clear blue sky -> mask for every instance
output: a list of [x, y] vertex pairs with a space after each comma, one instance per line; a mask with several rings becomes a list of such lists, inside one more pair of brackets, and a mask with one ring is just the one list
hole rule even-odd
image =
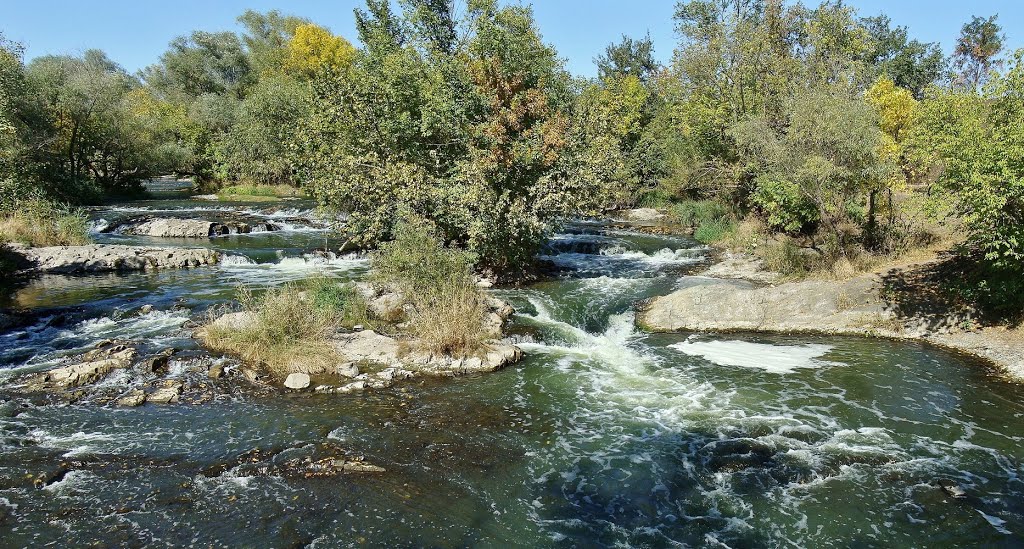
[[[363, 4], [362, 0], [47, 0], [0, 0], [0, 33], [27, 46], [27, 58], [54, 53], [79, 53], [89, 48], [102, 48], [116, 61], [133, 71], [155, 62], [173, 37], [197, 30], [238, 30], [234, 19], [246, 9], [266, 10], [275, 9], [306, 17], [355, 41], [352, 9]], [[659, 60], [668, 61], [676, 42], [672, 20], [674, 0], [535, 0], [532, 4], [545, 40], [556, 47], [574, 73], [590, 77], [596, 72], [592, 60], [610, 42], [617, 41], [622, 34], [641, 36], [648, 32], [653, 37]], [[973, 15], [999, 14], [1010, 48], [1024, 47], [1024, 2], [1017, 0], [902, 0], [849, 0], [864, 15], [876, 15], [884, 11], [896, 24], [908, 26], [913, 37], [930, 42], [941, 42], [948, 54], [963, 23]]]

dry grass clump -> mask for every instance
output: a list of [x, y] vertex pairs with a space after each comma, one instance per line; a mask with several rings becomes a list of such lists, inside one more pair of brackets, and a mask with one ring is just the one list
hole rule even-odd
[[238, 356], [246, 363], [263, 366], [273, 375], [283, 377], [292, 372], [316, 373], [332, 370], [342, 359], [328, 340], [339, 329], [361, 323], [367, 317], [366, 302], [352, 284], [343, 284], [320, 275], [302, 282], [291, 283], [256, 294], [248, 288], [239, 288], [237, 299], [244, 313], [236, 322], [216, 322], [214, 317], [198, 334], [208, 348]]
[[82, 211], [39, 198], [34, 198], [21, 201], [0, 211], [0, 243], [15, 242], [35, 247], [81, 245], [90, 243], [86, 217]]
[[397, 226], [394, 240], [382, 246], [374, 258], [374, 280], [401, 295], [410, 309], [408, 329], [420, 350], [452, 356], [468, 356], [480, 350], [488, 337], [484, 323], [486, 309], [484, 294], [474, 283], [472, 256], [465, 252], [443, 244], [432, 227], [425, 221], [411, 218]]

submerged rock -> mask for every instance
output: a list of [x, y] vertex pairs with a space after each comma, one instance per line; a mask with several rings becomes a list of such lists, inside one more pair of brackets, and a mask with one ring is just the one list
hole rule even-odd
[[83, 273], [129, 271], [138, 271], [162, 268], [188, 268], [215, 264], [220, 261], [221, 254], [213, 250], [198, 248], [169, 248], [119, 245], [85, 245], [83, 246], [63, 246], [32, 248], [25, 248], [18, 251], [24, 258], [29, 266], [28, 271], [55, 273]]

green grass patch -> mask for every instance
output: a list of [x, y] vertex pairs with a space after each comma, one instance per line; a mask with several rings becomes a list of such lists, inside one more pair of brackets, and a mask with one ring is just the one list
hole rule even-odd
[[221, 188], [217, 192], [217, 196], [222, 200], [267, 201], [276, 200], [282, 198], [302, 197], [306, 195], [298, 188], [288, 185], [261, 185], [239, 184]]

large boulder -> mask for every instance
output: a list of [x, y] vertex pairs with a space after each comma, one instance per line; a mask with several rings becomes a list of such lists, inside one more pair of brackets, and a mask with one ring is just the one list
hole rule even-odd
[[271, 223], [260, 223], [252, 227], [248, 223], [237, 221], [219, 222], [194, 219], [162, 218], [156, 218], [138, 222], [132, 222], [120, 226], [116, 230], [124, 234], [166, 238], [207, 238], [232, 234], [243, 234], [255, 231], [262, 232], [278, 230], [278, 226]]
[[129, 271], [138, 271], [163, 268], [188, 268], [216, 264], [221, 260], [221, 254], [213, 250], [198, 248], [169, 248], [119, 245], [85, 245], [83, 246], [62, 246], [31, 248], [25, 248], [18, 250], [30, 266], [29, 271], [67, 274], [72, 273], [83, 273]]
[[846, 334], [876, 334], [902, 338], [902, 329], [894, 320], [895, 316], [879, 295], [880, 282], [870, 277], [861, 277], [842, 282], [817, 280], [789, 283], [773, 287], [745, 288], [733, 284], [713, 283], [691, 286], [653, 300], [641, 308], [637, 318], [637, 324], [651, 331], [743, 331], [808, 332]]

